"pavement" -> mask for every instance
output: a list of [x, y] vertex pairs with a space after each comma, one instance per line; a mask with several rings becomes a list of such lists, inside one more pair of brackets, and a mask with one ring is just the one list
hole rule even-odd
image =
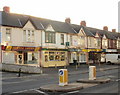
[[64, 69], [64, 68], [68, 70], [68, 75], [77, 74], [82, 74], [90, 72], [89, 71], [89, 66], [96, 66], [96, 72], [101, 71], [101, 72], [107, 70], [116, 69], [120, 67], [117, 65], [107, 65], [103, 64], [99, 65], [100, 64], [95, 64], [89, 65], [83, 64], [81, 65], [76, 68], [76, 66], [67, 66], [66, 68], [64, 67], [56, 67], [58, 68], [52, 67], [46, 68], [42, 68], [43, 73], [41, 74], [35, 74], [21, 73], [21, 75], [22, 76], [18, 77], [18, 73], [12, 72], [0, 72], [2, 75], [2, 79], [5, 79], [10, 78], [8, 79], [12, 78], [10, 79], [15, 78], [24, 78], [29, 77], [27, 78], [35, 76], [40, 76], [51, 75], [52, 73], [52, 75], [56, 74], [54, 75], [58, 74], [59, 69]]
[[78, 79], [77, 82], [80, 83], [106, 83], [110, 82], [110, 78], [98, 78], [93, 80], [85, 79]]

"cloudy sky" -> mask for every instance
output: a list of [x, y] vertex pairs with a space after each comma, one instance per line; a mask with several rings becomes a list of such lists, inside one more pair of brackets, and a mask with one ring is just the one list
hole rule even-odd
[[70, 17], [71, 19], [71, 23], [74, 24], [80, 24], [80, 21], [85, 20], [87, 24], [88, 27], [92, 27], [100, 29], [103, 29], [103, 26], [108, 26], [109, 31], [111, 31], [113, 29], [117, 29], [118, 32], [118, 4], [119, 0], [0, 0], [0, 10], [2, 11], [3, 6], [9, 6], [12, 13], [25, 14], [39, 17], [44, 18], [60, 21], [63, 21], [64, 23], [64, 19], [67, 17]]

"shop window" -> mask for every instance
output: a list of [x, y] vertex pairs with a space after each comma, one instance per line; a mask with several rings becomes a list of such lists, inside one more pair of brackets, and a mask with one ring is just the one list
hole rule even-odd
[[52, 61], [54, 60], [54, 52], [49, 52], [49, 60]]
[[56, 55], [55, 58], [56, 61], [59, 61], [60, 60], [60, 56], [58, 55]]
[[38, 53], [29, 52], [26, 54], [24, 54], [24, 58], [25, 64], [37, 64], [38, 58]]
[[90, 52], [89, 55], [89, 60], [93, 60], [94, 58], [94, 54]]
[[49, 61], [48, 60], [48, 55], [45, 55], [45, 62]]
[[3, 63], [11, 64], [14, 64], [15, 62], [15, 56], [13, 52], [3, 52], [3, 61], [2, 59]]
[[65, 52], [61, 52], [61, 61], [64, 61], [65, 59]]
[[120, 55], [118, 55], [118, 59], [120, 59]]

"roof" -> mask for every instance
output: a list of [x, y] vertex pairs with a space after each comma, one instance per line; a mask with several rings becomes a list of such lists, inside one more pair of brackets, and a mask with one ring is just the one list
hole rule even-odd
[[2, 15], [2, 23], [1, 24], [6, 26], [19, 27], [23, 27], [28, 20], [29, 18], [29, 16], [17, 14], [7, 13], [3, 11], [1, 17]]
[[[105, 35], [108, 39], [116, 40], [117, 38], [116, 39], [117, 35], [116, 37], [117, 33], [114, 33], [114, 36], [112, 32], [103, 30], [90, 27], [85, 27], [83, 28], [87, 30], [86, 31], [90, 32], [95, 36], [97, 32], [101, 38]], [[91, 36], [91, 35], [90, 34], [90, 36]]]
[[48, 19], [47, 19], [36, 17], [31, 16], [27, 15], [19, 14], [11, 13], [7, 13], [3, 11], [0, 11], [0, 25], [7, 26], [16, 27], [20, 27], [20, 28], [24, 27], [25, 24], [30, 20], [32, 24], [33, 24], [36, 29], [41, 30], [45, 30], [50, 24], [56, 32], [70, 33], [74, 34], [79, 33], [80, 29], [82, 28], [84, 31], [86, 35], [86, 36], [95, 37], [96, 33], [98, 33], [101, 38], [105, 35], [108, 39], [114, 39], [114, 40], [118, 38], [119, 36], [120, 38], [120, 33], [113, 33], [109, 31], [102, 30], [90, 27], [80, 26], [82, 25], [71, 24], [64, 22], [56, 21]]

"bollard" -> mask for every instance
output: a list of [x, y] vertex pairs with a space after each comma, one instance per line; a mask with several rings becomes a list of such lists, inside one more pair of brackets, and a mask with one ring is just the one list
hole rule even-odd
[[89, 66], [89, 80], [95, 80], [96, 78], [96, 66]]
[[68, 84], [68, 73], [67, 69], [59, 69], [59, 86], [64, 86]]
[[21, 75], [21, 68], [19, 68], [18, 77], [22, 76]]

